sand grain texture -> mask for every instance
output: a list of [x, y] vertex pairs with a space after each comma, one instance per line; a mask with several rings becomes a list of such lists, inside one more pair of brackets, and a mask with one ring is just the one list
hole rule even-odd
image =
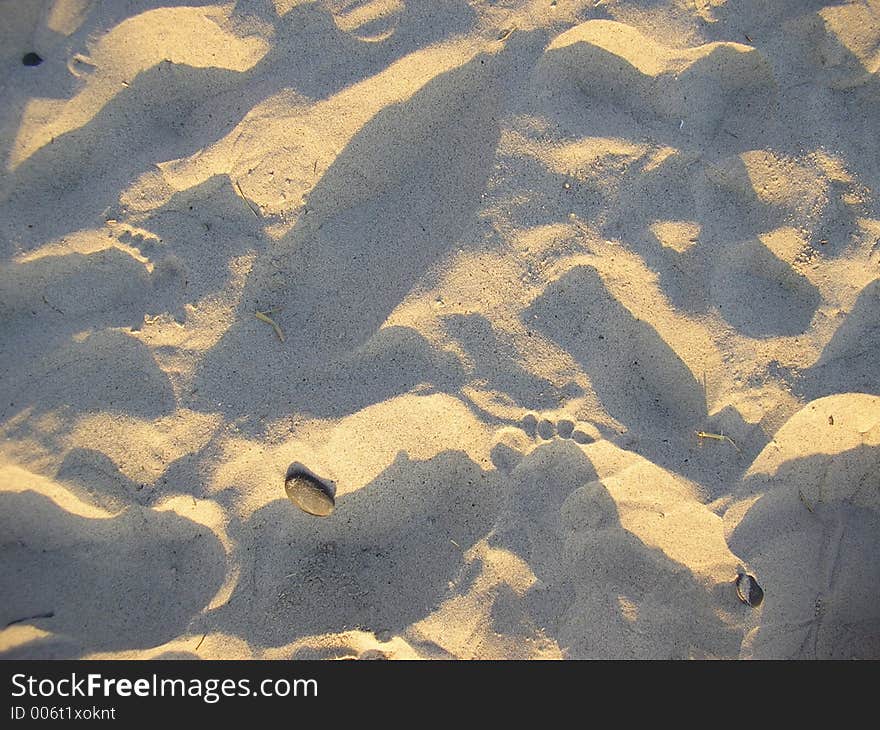
[[[0, 533], [0, 658], [322, 658], [463, 659], [880, 658], [880, 213], [875, 196], [880, 174], [880, 3], [719, 0], [710, 3], [550, 0], [337, 0], [175, 4], [3, 0], [0, 4]], [[285, 474], [295, 461], [334, 483], [336, 508], [323, 520], [303, 513], [284, 495]], [[757, 577], [766, 597], [755, 609], [738, 600], [733, 580], [741, 569]], [[45, 59], [37, 67], [21, 64], [28, 51]], [[285, 336], [254, 315], [268, 312]]]

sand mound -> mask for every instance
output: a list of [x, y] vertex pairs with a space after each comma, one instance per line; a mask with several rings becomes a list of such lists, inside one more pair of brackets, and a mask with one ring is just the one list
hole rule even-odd
[[756, 658], [876, 658], [880, 653], [880, 614], [876, 602], [876, 587], [880, 582], [877, 558], [880, 553], [880, 398], [854, 393], [818, 399], [793, 416], [780, 430], [751, 467], [737, 496], [746, 500], [735, 505], [725, 515], [731, 548], [744, 557], [774, 588], [775, 596], [767, 592], [760, 624], [750, 635], [743, 651]]

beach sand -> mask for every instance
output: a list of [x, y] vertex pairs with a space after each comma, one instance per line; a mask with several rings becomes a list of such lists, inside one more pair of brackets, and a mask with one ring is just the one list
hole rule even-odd
[[[151, 0], [2, 0], [0, 21], [0, 658], [456, 658], [461, 659], [880, 658], [880, 15], [879, 0], [834, 3], [809, 0], [249, 0], [181, 5]], [[325, 519], [301, 512], [285, 495], [285, 474], [294, 461], [334, 484], [335, 512]], [[765, 593], [757, 607], [739, 601], [734, 582], [740, 571], [754, 577]]]

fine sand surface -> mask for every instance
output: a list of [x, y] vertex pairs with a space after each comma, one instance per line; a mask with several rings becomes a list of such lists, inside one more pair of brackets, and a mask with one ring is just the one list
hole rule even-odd
[[[248, 0], [175, 4], [174, 0], [1, 0], [0, 34], [0, 658], [880, 658], [880, 0]], [[284, 477], [293, 461], [336, 483], [336, 512], [324, 519], [302, 513], [285, 496]], [[733, 584], [739, 570], [755, 576], [766, 596], [757, 608], [740, 602]], [[283, 340], [255, 312], [270, 312]], [[28, 51], [44, 63], [23, 66]]]

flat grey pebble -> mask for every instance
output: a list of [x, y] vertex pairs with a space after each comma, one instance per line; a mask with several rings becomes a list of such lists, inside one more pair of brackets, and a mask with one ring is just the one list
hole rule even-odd
[[740, 600], [751, 607], [756, 608], [763, 602], [764, 592], [758, 583], [754, 576], [744, 573], [738, 573], [735, 583], [737, 594]]
[[322, 479], [301, 464], [296, 463], [289, 467], [285, 482], [285, 490], [288, 497], [293, 503], [303, 511], [311, 515], [323, 517], [329, 516], [333, 512], [335, 505], [334, 494], [335, 490], [330, 483]]

